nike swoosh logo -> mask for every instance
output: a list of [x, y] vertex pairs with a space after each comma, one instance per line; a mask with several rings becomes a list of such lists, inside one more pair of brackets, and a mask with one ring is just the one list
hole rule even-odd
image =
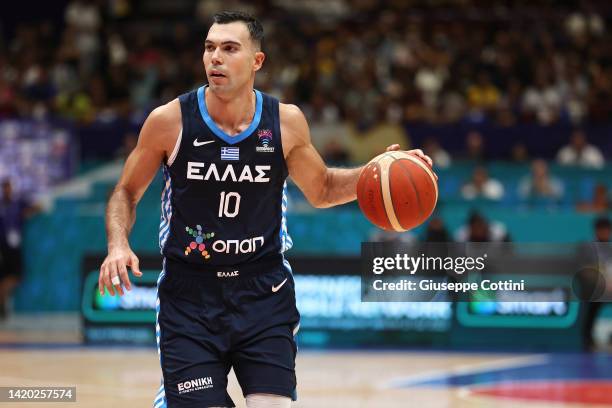
[[272, 292], [276, 292], [286, 283], [287, 279], [286, 277], [278, 286], [274, 286], [273, 284], [272, 288]]
[[195, 139], [193, 143], [193, 144], [195, 147], [199, 147], [207, 144], [215, 142], [212, 140], [200, 142], [199, 143], [197, 139]]

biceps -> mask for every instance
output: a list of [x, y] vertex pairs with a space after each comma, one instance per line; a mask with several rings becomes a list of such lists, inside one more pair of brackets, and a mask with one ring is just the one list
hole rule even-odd
[[131, 153], [126, 161], [118, 186], [126, 190], [135, 201], [138, 202], [155, 176], [163, 159], [163, 155], [158, 151], [145, 147], [138, 146]]
[[324, 195], [327, 173], [327, 169], [322, 159], [316, 150], [311, 144], [307, 146], [300, 147], [293, 150], [287, 160], [289, 174], [296, 184], [311, 203], [315, 202]]

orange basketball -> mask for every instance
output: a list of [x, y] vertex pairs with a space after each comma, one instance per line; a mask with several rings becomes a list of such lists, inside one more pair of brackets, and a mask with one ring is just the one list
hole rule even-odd
[[436, 179], [430, 166], [418, 156], [401, 151], [385, 152], [374, 158], [365, 166], [360, 175], [357, 186], [357, 199], [362, 212], [374, 224], [386, 230], [402, 232], [416, 227], [423, 223], [432, 213], [436, 205], [438, 197], [438, 188]]

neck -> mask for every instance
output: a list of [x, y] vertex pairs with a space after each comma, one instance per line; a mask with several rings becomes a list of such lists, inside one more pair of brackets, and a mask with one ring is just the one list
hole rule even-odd
[[229, 95], [220, 95], [214, 92], [207, 86], [205, 94], [206, 106], [209, 114], [216, 124], [225, 130], [230, 128], [230, 133], [239, 133], [243, 125], [251, 123], [255, 110], [255, 102], [256, 98], [252, 87], [248, 87], [237, 93]]

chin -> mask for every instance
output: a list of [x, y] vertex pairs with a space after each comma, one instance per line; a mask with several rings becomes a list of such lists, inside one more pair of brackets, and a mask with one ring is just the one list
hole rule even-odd
[[228, 92], [232, 89], [231, 88], [228, 84], [215, 84], [214, 82], [210, 81], [209, 81], [208, 85], [211, 90], [219, 93]]

